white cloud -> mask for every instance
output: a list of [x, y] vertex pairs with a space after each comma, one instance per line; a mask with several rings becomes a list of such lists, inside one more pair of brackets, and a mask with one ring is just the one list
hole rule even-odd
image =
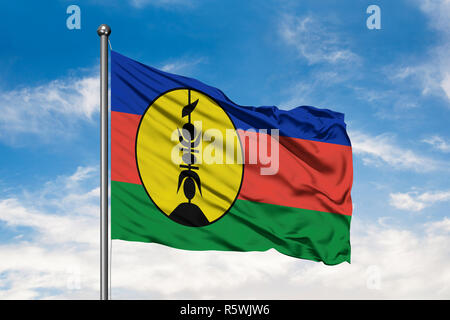
[[[112, 246], [112, 298], [181, 298], [196, 299], [200, 298], [245, 299], [305, 299], [328, 298], [346, 299], [385, 298], [427, 298], [450, 299], [450, 253], [446, 245], [450, 240], [450, 219], [446, 218], [425, 224], [416, 232], [394, 226], [385, 221], [377, 223], [364, 223], [356, 215], [352, 222], [352, 264], [345, 263], [331, 267], [318, 263], [300, 260], [282, 255], [274, 251], [245, 253], [225, 252], [199, 252], [178, 250], [159, 245], [115, 240]], [[0, 219], [12, 230], [18, 226], [25, 226], [33, 230], [33, 237], [28, 234], [0, 245], [0, 298], [30, 299], [35, 298], [98, 298], [99, 269], [98, 202], [97, 175], [79, 173], [91, 171], [91, 168], [78, 168], [73, 175], [56, 179], [44, 185], [42, 194], [28, 194], [24, 201], [9, 198], [0, 200]], [[436, 199], [436, 194], [430, 194], [420, 199]], [[47, 201], [52, 203], [50, 210], [43, 204]], [[63, 203], [58, 210], [57, 202]], [[77, 181], [72, 184], [67, 181]]]
[[[449, 255], [444, 244], [438, 242], [449, 238], [449, 232], [436, 233], [429, 229], [423, 234], [418, 234], [406, 229], [402, 229], [391, 226], [375, 224], [358, 224], [353, 233], [353, 263], [349, 265], [340, 265], [332, 269], [316, 266], [299, 272], [297, 283], [312, 290], [312, 298], [322, 297], [314, 290], [314, 286], [321, 286], [325, 297], [332, 298], [352, 298], [357, 299], [372, 298], [391, 299], [395, 298], [406, 299], [415, 299], [419, 298], [432, 299], [442, 299], [449, 296], [449, 286], [450, 272], [446, 269], [449, 265]], [[439, 266], [435, 263], [444, 263]], [[429, 290], [435, 290], [434, 294]]]
[[447, 141], [443, 138], [439, 136], [435, 135], [427, 139], [422, 140], [422, 142], [429, 144], [435, 148], [441, 151], [446, 153], [450, 152], [450, 142]]
[[437, 192], [426, 192], [422, 194], [420, 194], [417, 198], [421, 201], [429, 203], [433, 203], [437, 202], [448, 201], [450, 200], [450, 191], [441, 191]]
[[327, 69], [316, 71], [306, 79], [298, 82], [286, 90], [288, 94], [288, 99], [277, 104], [282, 108], [289, 109], [299, 105], [312, 105], [318, 107], [324, 106], [325, 107], [335, 104], [336, 102], [332, 95], [323, 94], [329, 91], [333, 86], [340, 87], [345, 86], [345, 83], [350, 79], [354, 80], [356, 76], [347, 72], [331, 71]]
[[78, 167], [76, 171], [73, 175], [69, 176], [68, 179], [71, 182], [76, 182], [84, 180], [90, 177], [96, 171], [96, 167]]
[[[50, 181], [34, 192], [25, 192], [12, 197], [0, 199], [0, 220], [11, 233], [12, 240], [3, 240], [0, 246], [0, 273], [2, 277], [0, 281], [0, 299], [25, 299], [48, 298], [55, 294], [64, 293], [62, 297], [75, 297], [79, 293], [78, 298], [89, 297], [94, 298], [94, 294], [97, 290], [98, 273], [92, 271], [98, 268], [98, 253], [99, 225], [98, 218], [99, 190], [97, 186], [98, 176], [96, 167], [79, 167], [72, 175], [57, 177], [54, 181]], [[71, 288], [74, 281], [81, 281], [85, 291], [81, 293]]]
[[421, 9], [423, 11], [432, 18], [429, 22], [430, 26], [438, 30], [450, 35], [450, 19], [449, 21], [450, 13], [450, 0], [415, 0]]
[[41, 235], [39, 239], [41, 242], [50, 243], [68, 243], [72, 242], [81, 243], [85, 241], [95, 242], [95, 231], [91, 228], [92, 218], [98, 217], [99, 187], [91, 187], [86, 190], [87, 186], [79, 185], [83, 180], [97, 178], [96, 167], [79, 167], [73, 175], [67, 177], [63, 176], [45, 184], [38, 192], [31, 193], [27, 192], [17, 196], [4, 199], [0, 199], [0, 219], [9, 226], [13, 227], [20, 226], [30, 227]]
[[429, 206], [437, 202], [446, 202], [450, 201], [450, 191], [437, 191], [433, 192], [425, 192], [421, 194], [417, 192], [401, 193], [390, 193], [390, 204], [396, 208], [401, 210], [420, 211]]
[[441, 234], [450, 233], [450, 218], [444, 218], [443, 220], [431, 222], [426, 224], [427, 232], [431, 234]]
[[450, 100], [450, 92], [448, 74], [445, 70], [450, 70], [450, 58], [448, 61], [439, 57], [440, 52], [448, 50], [440, 47], [432, 48], [430, 55], [432, 55], [428, 61], [418, 63], [417, 65], [409, 65], [405, 66], [402, 64], [386, 68], [386, 72], [390, 80], [397, 84], [402, 83], [415, 90], [418, 89], [421, 95], [425, 96], [430, 95], [439, 96]]
[[448, 53], [450, 50], [450, 2], [447, 0], [416, 0], [415, 3], [422, 11], [428, 19], [428, 22], [431, 29], [437, 32], [438, 40], [438, 44], [431, 48], [428, 53], [429, 58], [424, 60], [422, 57], [419, 63], [407, 65], [403, 64], [399, 67], [395, 66], [390, 66], [387, 72], [392, 80], [397, 80], [404, 81], [409, 87], [420, 86], [422, 95], [427, 95], [431, 94], [441, 96], [450, 101], [450, 56]]
[[446, 94], [447, 97], [450, 101], [450, 73], [446, 73], [443, 77], [442, 81], [441, 81], [440, 85], [442, 89]]
[[377, 166], [386, 165], [396, 169], [413, 170], [419, 172], [427, 172], [445, 168], [446, 164], [439, 163], [435, 160], [418, 154], [411, 150], [403, 148], [395, 144], [393, 137], [385, 134], [383, 135], [373, 136], [357, 131], [352, 131], [349, 133], [354, 153], [361, 156], [363, 161], [367, 165], [373, 165]]
[[99, 108], [99, 81], [97, 76], [87, 76], [78, 78], [67, 78], [51, 81], [45, 84], [29, 87], [25, 87], [9, 91], [0, 91], [0, 107], [2, 111], [0, 114], [0, 139], [6, 141], [14, 140], [18, 135], [25, 134], [31, 134], [46, 138], [52, 137], [55, 135], [67, 135], [71, 133], [70, 128], [80, 120], [91, 121], [93, 116]]
[[311, 16], [303, 17], [296, 17], [285, 15], [280, 26], [280, 33], [283, 39], [286, 43], [295, 47], [299, 54], [307, 60], [309, 64], [312, 64], [324, 62], [333, 64], [337, 63], [350, 62], [354, 63], [359, 61], [359, 57], [349, 49], [345, 41], [336, 33], [329, 30], [315, 18]]
[[198, 58], [196, 59], [180, 59], [171, 61], [166, 63], [160, 67], [161, 70], [172, 73], [183, 73], [190, 72], [194, 66], [195, 66], [206, 61], [205, 60], [204, 58]]
[[420, 211], [426, 207], [425, 203], [416, 200], [410, 195], [412, 194], [404, 193], [391, 193], [390, 196], [390, 204], [396, 208], [398, 209], [416, 211]]

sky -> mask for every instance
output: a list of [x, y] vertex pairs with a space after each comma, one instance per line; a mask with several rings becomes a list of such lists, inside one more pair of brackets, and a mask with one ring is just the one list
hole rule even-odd
[[[450, 128], [450, 0], [292, 1], [146, 0], [26, 1], [1, 1], [0, 47], [0, 299], [99, 299], [99, 39], [95, 29], [105, 22], [113, 28], [110, 39], [113, 50], [151, 66], [198, 79], [225, 92], [230, 99], [241, 105], [276, 105], [285, 110], [306, 104], [344, 113], [353, 150], [354, 181], [352, 195], [354, 208], [351, 228], [352, 262], [333, 266], [288, 257], [274, 251], [245, 253], [183, 251], [156, 244], [112, 241], [111, 264], [111, 299], [450, 299]], [[81, 29], [67, 29], [67, 9], [69, 5], [78, 5], [81, 13]], [[379, 5], [381, 12], [381, 29], [367, 29], [368, 5]]]

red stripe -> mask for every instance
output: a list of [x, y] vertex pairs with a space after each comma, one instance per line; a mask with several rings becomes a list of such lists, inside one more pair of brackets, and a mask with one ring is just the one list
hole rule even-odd
[[[246, 164], [241, 190], [238, 198], [253, 201], [347, 215], [352, 215], [352, 205], [350, 191], [353, 177], [352, 162], [352, 147], [288, 137], [279, 137], [279, 171], [274, 175], [260, 175], [260, 169], [265, 165], [257, 164]], [[135, 155], [135, 138], [141, 116], [113, 111], [111, 115], [111, 180], [137, 184], [141, 184], [136, 166]], [[244, 134], [252, 140], [261, 138], [262, 133], [250, 133], [239, 130], [242, 142]], [[249, 143], [245, 143], [246, 155], [249, 149]]]
[[136, 165], [135, 150], [135, 140], [137, 131], [141, 117], [141, 115], [137, 115], [112, 111], [111, 114], [111, 180], [136, 184], [141, 184]]
[[[240, 193], [238, 198], [240, 199], [274, 204], [318, 211], [337, 213], [347, 215], [352, 215], [352, 205], [350, 192], [353, 178], [352, 161], [352, 147], [288, 137], [279, 137], [279, 171], [274, 175], [261, 175], [261, 168], [266, 166], [259, 164], [245, 164], [244, 177]], [[247, 157], [249, 146], [248, 140], [244, 143], [244, 134], [251, 139], [260, 139], [263, 134], [239, 131], [241, 140], [244, 144]]]

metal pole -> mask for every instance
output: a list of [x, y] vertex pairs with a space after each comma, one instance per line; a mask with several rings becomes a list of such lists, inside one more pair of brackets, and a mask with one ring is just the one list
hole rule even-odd
[[108, 268], [109, 256], [108, 245], [109, 247], [108, 212], [108, 38], [111, 32], [111, 28], [107, 25], [103, 24], [96, 30], [100, 38], [100, 112], [101, 116], [100, 135], [100, 169], [101, 173], [100, 182], [100, 300], [108, 300], [109, 286]]

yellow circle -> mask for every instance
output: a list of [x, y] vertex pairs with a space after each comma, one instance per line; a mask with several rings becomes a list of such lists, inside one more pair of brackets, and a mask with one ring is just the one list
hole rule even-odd
[[[141, 119], [136, 140], [136, 159], [141, 180], [150, 198], [163, 213], [176, 222], [190, 226], [204, 226], [216, 221], [226, 213], [237, 198], [243, 177], [242, 150], [240, 140], [232, 121], [221, 107], [210, 97], [198, 91], [187, 89], [176, 89], [163, 94], [151, 104]], [[186, 123], [194, 124], [195, 130], [191, 140], [186, 133]], [[195, 155], [195, 163], [190, 162], [190, 155]]]

